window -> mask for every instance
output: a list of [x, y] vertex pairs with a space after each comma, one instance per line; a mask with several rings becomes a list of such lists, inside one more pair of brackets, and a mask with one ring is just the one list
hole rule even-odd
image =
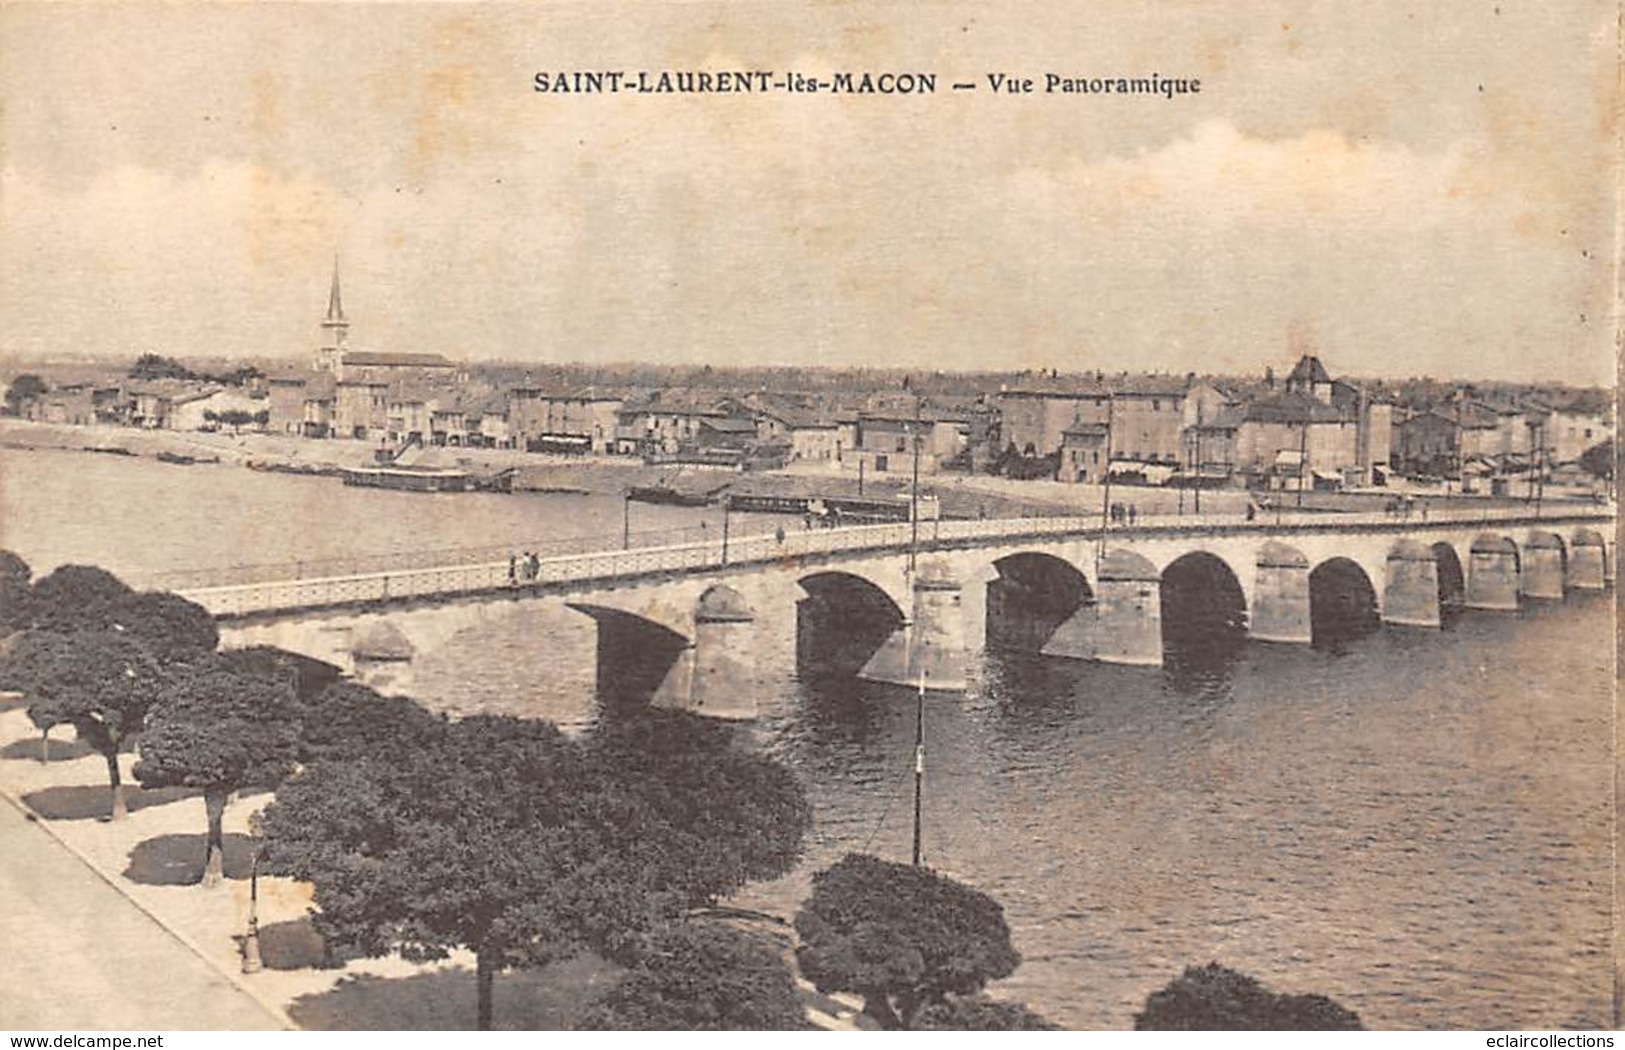
[[900, 435], [896, 438], [895, 451], [900, 452], [906, 451], [906, 440], [904, 436]]
[[1152, 410], [1155, 412], [1160, 411], [1160, 401], [1156, 399], [1152, 399]]

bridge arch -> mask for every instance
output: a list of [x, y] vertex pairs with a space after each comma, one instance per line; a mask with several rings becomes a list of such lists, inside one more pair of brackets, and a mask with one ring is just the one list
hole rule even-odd
[[568, 607], [591, 617], [597, 625], [596, 668], [597, 695], [602, 701], [646, 700], [660, 689], [678, 658], [692, 645], [689, 637], [653, 619], [607, 605], [589, 602], [567, 602]]
[[1164, 647], [1205, 649], [1235, 645], [1244, 636], [1248, 617], [1247, 600], [1237, 573], [1223, 557], [1205, 550], [1196, 550], [1177, 557], [1161, 572], [1159, 586]]
[[1085, 574], [1067, 559], [1043, 552], [1022, 551], [997, 559], [993, 564], [998, 576], [986, 584], [986, 643], [989, 648], [1039, 652], [1059, 627], [1085, 606], [1094, 603], [1094, 592]]
[[802, 577], [797, 581], [806, 595], [796, 604], [796, 653], [798, 673], [805, 677], [845, 677], [856, 675], [891, 635], [905, 625], [907, 618], [903, 610], [885, 589], [862, 575], [832, 569]]
[[1317, 646], [1336, 645], [1370, 633], [1380, 625], [1376, 589], [1366, 570], [1352, 558], [1336, 556], [1322, 562], [1309, 573], [1311, 640]]
[[1454, 545], [1444, 541], [1436, 541], [1430, 547], [1436, 564], [1438, 599], [1442, 613], [1447, 610], [1454, 612], [1460, 609], [1466, 602], [1466, 580], [1464, 568]]

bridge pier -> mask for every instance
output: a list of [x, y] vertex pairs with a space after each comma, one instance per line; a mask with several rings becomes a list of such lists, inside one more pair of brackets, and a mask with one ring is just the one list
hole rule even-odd
[[1522, 549], [1520, 580], [1520, 590], [1523, 595], [1540, 600], [1562, 600], [1565, 592], [1565, 558], [1561, 540], [1552, 534], [1536, 532], [1532, 535]]
[[939, 562], [920, 564], [912, 579], [912, 617], [889, 636], [858, 673], [862, 679], [913, 687], [923, 679], [928, 689], [943, 691], [964, 691], [967, 687], [967, 635], [960, 583]]
[[734, 591], [724, 587], [713, 587], [702, 596], [695, 614], [694, 644], [679, 657], [679, 664], [688, 663], [686, 696], [671, 691], [663, 700], [657, 693], [655, 706], [671, 706], [713, 718], [749, 720], [758, 717], [760, 681], [756, 669], [755, 616]]
[[1111, 551], [1100, 562], [1095, 603], [1078, 609], [1056, 629], [1041, 651], [1045, 655], [1140, 666], [1162, 666], [1160, 575], [1147, 559], [1127, 551]]
[[1469, 608], [1491, 610], [1514, 611], [1518, 608], [1519, 578], [1519, 558], [1515, 545], [1507, 538], [1485, 535], [1474, 540], [1470, 550], [1466, 602]]
[[1415, 541], [1401, 540], [1389, 554], [1386, 565], [1386, 580], [1383, 594], [1382, 615], [1384, 622], [1404, 626], [1439, 627], [1441, 623], [1438, 582], [1438, 565], [1433, 552]]
[[1312, 620], [1309, 562], [1303, 554], [1282, 544], [1271, 542], [1264, 545], [1257, 556], [1255, 583], [1249, 626], [1249, 636], [1258, 641], [1304, 644], [1312, 642]]
[[1588, 529], [1576, 535], [1571, 549], [1568, 569], [1569, 585], [1578, 590], [1603, 590], [1606, 585], [1606, 548], [1600, 535]]

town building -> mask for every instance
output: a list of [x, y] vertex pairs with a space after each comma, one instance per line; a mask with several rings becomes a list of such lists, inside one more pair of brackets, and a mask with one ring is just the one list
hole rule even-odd
[[617, 429], [626, 396], [588, 387], [580, 390], [551, 392], [535, 387], [524, 386], [509, 390], [508, 427], [523, 446], [532, 450], [570, 453], [613, 454], [617, 452]]

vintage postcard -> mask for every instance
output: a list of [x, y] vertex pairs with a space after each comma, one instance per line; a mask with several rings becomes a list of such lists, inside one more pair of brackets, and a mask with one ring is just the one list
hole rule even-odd
[[0, 1029], [125, 1034], [255, 1030], [1472, 1030], [1517, 1040], [1620, 1025], [1615, 619], [1621, 124], [1620, 7], [1610, 2], [734, 3], [4, 3], [0, 19]]

